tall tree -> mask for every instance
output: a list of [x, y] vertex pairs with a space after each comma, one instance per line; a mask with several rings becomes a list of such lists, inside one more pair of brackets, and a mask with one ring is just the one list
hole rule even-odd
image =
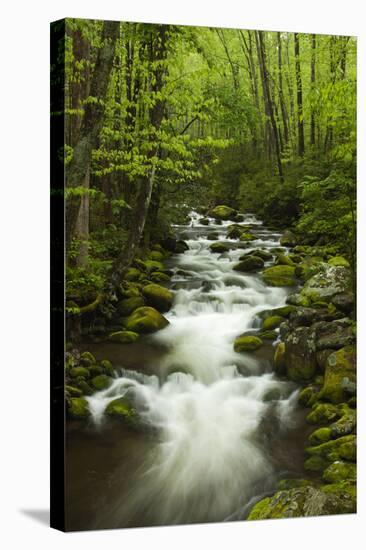
[[[310, 77], [311, 85], [311, 90], [313, 93], [315, 88], [316, 74], [316, 35], [312, 33], [311, 38], [311, 73]], [[311, 106], [310, 125], [310, 144], [315, 147], [315, 136], [316, 132], [315, 127], [315, 112], [314, 105], [313, 102]]]
[[304, 156], [305, 149], [304, 130], [303, 98], [302, 85], [301, 69], [300, 60], [300, 42], [298, 33], [294, 33], [294, 42], [295, 64], [296, 79], [297, 93], [297, 116], [298, 138], [298, 153], [300, 157]]

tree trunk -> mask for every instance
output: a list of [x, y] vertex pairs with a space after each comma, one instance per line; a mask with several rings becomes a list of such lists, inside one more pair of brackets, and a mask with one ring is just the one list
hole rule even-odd
[[287, 145], [289, 138], [288, 126], [287, 115], [284, 98], [283, 87], [282, 64], [282, 48], [281, 33], [277, 32], [278, 56], [278, 69], [279, 91], [279, 99], [280, 105], [283, 124], [284, 145]]
[[[102, 45], [98, 52], [90, 86], [90, 95], [98, 100], [97, 102], [90, 102], [86, 104], [82, 123], [79, 134], [79, 138], [74, 148], [72, 160], [66, 172], [67, 189], [79, 188], [81, 192], [70, 196], [66, 204], [66, 233], [67, 245], [74, 236], [83, 242], [88, 240], [89, 234], [89, 202], [90, 167], [92, 149], [97, 147], [99, 135], [102, 126], [104, 109], [99, 100], [103, 100], [106, 94], [113, 62], [115, 46], [119, 31], [119, 22], [105, 21], [102, 34]], [[77, 264], [85, 265], [87, 258], [85, 246], [82, 244]]]
[[[312, 45], [311, 52], [311, 89], [313, 92], [315, 87], [316, 73], [316, 35], [312, 33], [312, 37], [311, 44]], [[312, 106], [311, 109], [310, 132], [310, 144], [315, 147], [315, 113], [314, 106]]]
[[300, 60], [300, 44], [299, 37], [298, 33], [294, 33], [294, 41], [295, 63], [296, 82], [297, 88], [297, 115], [298, 137], [298, 153], [300, 157], [304, 156], [305, 149], [304, 134], [303, 108], [302, 87], [301, 71]]

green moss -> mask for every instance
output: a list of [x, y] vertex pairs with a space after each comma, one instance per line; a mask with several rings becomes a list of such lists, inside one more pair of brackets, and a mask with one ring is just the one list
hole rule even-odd
[[162, 252], [158, 251], [152, 251], [149, 256], [149, 259], [160, 262], [164, 259], [164, 256]]
[[248, 272], [256, 271], [263, 268], [264, 266], [264, 262], [261, 258], [254, 256], [248, 256], [243, 260], [236, 264], [233, 268], [235, 271]]
[[339, 409], [335, 405], [329, 404], [322, 403], [318, 404], [315, 404], [312, 409], [311, 412], [307, 415], [306, 420], [309, 424], [328, 424], [333, 421], [337, 420], [342, 415]]
[[308, 458], [307, 458], [304, 463], [304, 467], [305, 471], [312, 472], [322, 472], [326, 469], [329, 464], [329, 461], [320, 456], [312, 456]]
[[117, 342], [121, 344], [129, 344], [134, 342], [139, 338], [139, 334], [135, 332], [131, 331], [119, 331], [113, 333], [109, 335], [109, 340], [115, 342]]
[[228, 220], [233, 218], [237, 215], [237, 211], [234, 209], [225, 205], [218, 205], [209, 211], [208, 215], [216, 219], [223, 220]]
[[294, 266], [296, 265], [289, 256], [280, 253], [280, 254], [277, 255], [276, 260], [276, 265], [283, 265]]
[[96, 363], [96, 360], [93, 354], [87, 351], [86, 351], [82, 353], [80, 357], [80, 361], [84, 366], [88, 366]]
[[173, 293], [169, 290], [159, 285], [153, 283], [143, 287], [142, 292], [148, 304], [149, 305], [156, 308], [159, 311], [163, 312], [167, 311], [171, 308], [173, 300]]
[[104, 374], [99, 375], [92, 378], [91, 383], [94, 388], [99, 391], [101, 391], [110, 387], [113, 381], [110, 377]]
[[267, 268], [263, 271], [263, 278], [266, 283], [271, 286], [293, 286], [296, 284], [295, 273], [295, 268], [291, 266], [282, 265], [278, 265]]
[[309, 299], [307, 297], [303, 296], [299, 293], [295, 293], [288, 296], [286, 302], [294, 306], [307, 307], [309, 307], [311, 303]]
[[350, 263], [344, 257], [340, 256], [335, 256], [328, 260], [328, 264], [332, 266], [340, 266], [349, 268], [350, 267]]
[[123, 316], [127, 316], [131, 314], [134, 310], [145, 305], [144, 303], [144, 299], [140, 296], [134, 296], [136, 297], [131, 297], [124, 300], [118, 303], [118, 309], [119, 313]]
[[327, 427], [323, 427], [316, 430], [309, 436], [309, 441], [312, 446], [315, 446], [322, 443], [326, 442], [330, 440], [332, 435], [331, 430], [331, 429]]
[[277, 346], [275, 351], [274, 358], [274, 367], [275, 371], [279, 374], [284, 374], [286, 370], [285, 357], [285, 344], [281, 341]]
[[229, 250], [230, 250], [230, 246], [228, 243], [222, 242], [213, 242], [209, 247], [211, 251], [211, 252], [218, 253], [223, 253]]
[[157, 271], [152, 273], [150, 279], [155, 283], [166, 283], [170, 282], [170, 278], [168, 274], [161, 272]]
[[77, 384], [83, 394], [87, 396], [92, 395], [93, 391], [93, 390], [88, 383], [84, 380], [78, 380]]
[[114, 369], [112, 364], [111, 361], [105, 359], [101, 361], [100, 360], [100, 364], [106, 374], [110, 375], [110, 376], [114, 374]]
[[131, 267], [126, 271], [126, 272], [124, 276], [125, 280], [130, 281], [140, 281], [143, 276], [143, 274], [137, 268]]
[[356, 460], [356, 435], [347, 435], [334, 440], [329, 441], [316, 446], [308, 447], [305, 452], [311, 457], [317, 457], [327, 462], [326, 466], [335, 461], [344, 459], [345, 460], [353, 462]]
[[103, 369], [101, 366], [97, 365], [92, 365], [89, 367], [89, 371], [91, 375], [92, 376], [96, 376], [102, 374], [103, 374]]
[[241, 352], [253, 351], [257, 349], [262, 346], [263, 343], [261, 339], [255, 336], [251, 336], [249, 335], [247, 336], [241, 336], [236, 339], [234, 343], [234, 349], [235, 351], [240, 353]]
[[296, 488], [304, 487], [313, 485], [311, 481], [306, 479], [281, 479], [277, 485], [277, 490], [288, 490]]
[[265, 319], [262, 326], [263, 330], [271, 330], [277, 328], [281, 323], [285, 321], [285, 318], [280, 316], [272, 316]]
[[269, 340], [276, 340], [278, 336], [277, 332], [273, 331], [262, 331], [258, 333], [258, 337], [262, 339]]
[[160, 272], [164, 270], [164, 266], [161, 262], [153, 260], [146, 260], [144, 263], [146, 270], [148, 273], [152, 273], [158, 271]]
[[336, 461], [329, 465], [323, 473], [322, 478], [326, 483], [338, 483], [347, 480], [356, 481], [357, 473], [355, 464], [349, 463], [342, 461]]
[[321, 393], [321, 398], [334, 403], [340, 403], [346, 401], [349, 396], [348, 389], [351, 385], [355, 386], [356, 380], [356, 363], [355, 348], [352, 346], [346, 346], [328, 356], [325, 369], [324, 384]]
[[155, 332], [164, 328], [169, 324], [169, 321], [164, 317], [155, 309], [151, 307], [142, 307], [134, 311], [128, 318], [126, 322], [126, 330], [141, 334], [146, 334]]
[[71, 417], [76, 418], [85, 418], [90, 416], [90, 412], [89, 410], [88, 403], [85, 398], [80, 397], [76, 397], [68, 400], [67, 404], [68, 406], [68, 412]]
[[74, 367], [70, 369], [69, 373], [72, 378], [77, 378], [79, 377], [88, 378], [90, 377], [90, 373], [88, 369], [85, 367], [80, 366], [78, 367]]
[[132, 406], [130, 402], [127, 398], [123, 397], [122, 398], [118, 398], [110, 402], [107, 406], [105, 410], [105, 414], [112, 417], [118, 418], [127, 422], [128, 424], [135, 425], [138, 418], [136, 411]]
[[311, 385], [302, 389], [299, 395], [298, 400], [301, 405], [307, 407], [309, 407], [316, 403], [319, 392], [319, 387], [312, 385]]
[[81, 391], [82, 390], [73, 386], [67, 385], [65, 387], [66, 392], [71, 396], [69, 397], [81, 397], [83, 392]]

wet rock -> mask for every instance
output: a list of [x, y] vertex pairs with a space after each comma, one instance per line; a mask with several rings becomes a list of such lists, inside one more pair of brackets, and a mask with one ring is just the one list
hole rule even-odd
[[119, 313], [123, 316], [127, 316], [131, 314], [134, 310], [145, 305], [144, 300], [141, 296], [133, 296], [135, 297], [126, 298], [126, 299], [119, 302], [117, 308]]
[[355, 464], [349, 463], [342, 461], [335, 461], [323, 472], [322, 479], [327, 483], [338, 483], [347, 480], [352, 481], [356, 481], [357, 473]]
[[234, 350], [237, 352], [243, 352], [254, 351], [260, 347], [261, 347], [263, 343], [261, 339], [255, 336], [251, 336], [247, 335], [249, 336], [241, 336], [237, 338], [236, 339], [234, 343]]
[[286, 302], [291, 305], [298, 306], [308, 307], [311, 303], [309, 299], [299, 293], [295, 293], [291, 294], [287, 297]]
[[292, 231], [288, 230], [286, 230], [283, 234], [280, 239], [280, 242], [281, 246], [291, 247], [295, 247], [297, 244], [297, 239], [295, 235]]
[[316, 360], [315, 333], [310, 327], [299, 327], [285, 335], [285, 358], [286, 370], [288, 378], [296, 382], [300, 382], [310, 380], [314, 375], [316, 371]]
[[146, 334], [155, 332], [164, 328], [169, 324], [169, 321], [164, 317], [155, 309], [151, 307], [141, 307], [134, 311], [128, 318], [126, 324], [126, 330], [134, 332], [141, 334]]
[[126, 272], [124, 276], [124, 279], [127, 281], [138, 281], [142, 279], [143, 278], [143, 274], [138, 269], [134, 267], [130, 267]]
[[298, 399], [299, 402], [302, 406], [309, 407], [311, 406], [317, 401], [320, 389], [321, 388], [317, 385], [313, 384], [310, 385], [305, 387], [300, 393]]
[[149, 259], [160, 262], [163, 261], [164, 257], [164, 255], [161, 251], [153, 250], [149, 255]]
[[70, 369], [69, 373], [72, 378], [77, 378], [79, 377], [88, 378], [90, 377], [90, 373], [88, 369], [86, 367], [78, 366]]
[[325, 371], [326, 363], [329, 356], [335, 350], [329, 349], [323, 349], [325, 350], [318, 351], [316, 352], [316, 356], [317, 364], [319, 368], [320, 371], [324, 373]]
[[121, 397], [114, 400], [109, 403], [105, 409], [105, 413], [109, 416], [121, 419], [131, 426], [135, 426], [138, 421], [138, 416], [136, 411], [133, 407], [129, 399], [125, 397]]
[[208, 218], [202, 218], [198, 220], [201, 225], [203, 225], [208, 226], [210, 222]]
[[333, 462], [339, 460], [344, 460], [352, 462], [355, 462], [356, 458], [356, 435], [348, 435], [318, 445], [306, 448], [306, 452], [310, 458], [305, 461], [304, 466], [306, 470], [315, 471], [323, 471]]
[[354, 512], [356, 506], [355, 499], [349, 493], [345, 492], [328, 490], [327, 492], [322, 488], [317, 488], [309, 486], [280, 491], [277, 491], [273, 497], [268, 497], [260, 501], [254, 505], [247, 519], [250, 520], [269, 519], [299, 517], [316, 516], [349, 513]]
[[247, 242], [251, 241], [256, 240], [256, 238], [252, 233], [248, 232], [244, 232], [240, 234], [239, 240], [242, 242]]
[[291, 313], [289, 318], [290, 320], [290, 324], [291, 328], [296, 328], [301, 326], [305, 326], [309, 327], [314, 321], [317, 317], [317, 312], [315, 309], [303, 307], [298, 307]]
[[309, 437], [309, 441], [312, 446], [315, 446], [328, 441], [331, 439], [332, 435], [331, 429], [328, 427], [323, 427], [314, 431]]
[[285, 321], [284, 317], [277, 315], [273, 315], [275, 316], [270, 316], [264, 319], [262, 326], [263, 331], [264, 330], [272, 330], [279, 327], [281, 323]]
[[229, 249], [230, 251], [230, 246], [228, 243], [222, 242], [219, 241], [219, 242], [212, 243], [209, 247], [211, 251], [211, 252], [218, 253], [223, 253], [228, 251]]
[[259, 337], [263, 340], [276, 340], [278, 336], [278, 333], [275, 331], [261, 331], [258, 333], [258, 337]]
[[156, 271], [152, 273], [150, 277], [151, 281], [158, 284], [161, 283], [166, 283], [170, 282], [170, 276], [166, 273]]
[[294, 263], [290, 257], [284, 254], [278, 254], [276, 258], [275, 264], [278, 265], [286, 265], [295, 267], [296, 264]]
[[264, 266], [264, 262], [261, 258], [254, 256], [248, 256], [248, 257], [236, 264], [233, 268], [234, 270], [244, 272], [250, 272], [259, 270], [263, 268]]
[[124, 331], [118, 331], [110, 334], [108, 339], [111, 341], [116, 342], [122, 344], [129, 344], [134, 342], [139, 338], [139, 334], [135, 332], [123, 330]]
[[356, 428], [357, 419], [357, 415], [355, 410], [350, 408], [346, 405], [342, 405], [342, 415], [340, 419], [332, 423], [329, 427], [331, 431], [331, 435], [333, 439], [346, 435], [349, 435], [355, 432]]
[[227, 220], [233, 219], [237, 216], [238, 212], [234, 209], [225, 205], [218, 205], [209, 211], [208, 215], [213, 218], [226, 221]]
[[279, 265], [266, 268], [263, 272], [263, 278], [266, 283], [271, 286], [292, 286], [296, 285], [295, 268], [291, 266]]
[[84, 351], [80, 356], [80, 363], [84, 366], [89, 366], [96, 363], [96, 360], [93, 354], [87, 351]]
[[152, 283], [142, 288], [142, 293], [148, 305], [155, 307], [158, 311], [162, 312], [166, 312], [171, 308], [173, 301], [173, 293], [168, 289], [157, 284]]
[[104, 374], [103, 374], [93, 377], [91, 383], [94, 389], [98, 391], [100, 391], [106, 389], [111, 386], [112, 382], [112, 378]]
[[321, 321], [314, 324], [313, 327], [316, 332], [316, 345], [318, 352], [327, 349], [339, 349], [348, 345], [354, 344], [356, 339], [354, 324], [349, 318], [343, 318], [331, 322]]
[[354, 294], [351, 292], [341, 292], [341, 293], [334, 295], [331, 299], [332, 304], [339, 310], [347, 314], [351, 313], [354, 310], [355, 304]]
[[226, 237], [229, 239], [236, 239], [240, 238], [241, 234], [244, 232], [244, 228], [240, 226], [236, 225], [231, 225], [233, 226], [229, 226]]
[[68, 385], [65, 386], [66, 394], [70, 397], [81, 397], [83, 393], [82, 390], [76, 387]]
[[334, 296], [340, 293], [351, 291], [351, 272], [348, 268], [340, 266], [328, 266], [325, 272], [318, 273], [309, 279], [305, 284], [301, 292], [301, 294], [307, 298], [312, 302], [316, 302], [323, 301], [327, 302], [331, 301]]
[[356, 359], [355, 348], [352, 346], [347, 346], [329, 355], [326, 365], [323, 387], [321, 391], [321, 398], [334, 403], [340, 403], [345, 401], [350, 397], [350, 393], [356, 391]]
[[306, 420], [309, 424], [314, 424], [321, 425], [328, 424], [338, 419], [342, 416], [342, 412], [339, 408], [332, 404], [324, 403], [318, 403], [313, 405], [311, 412], [307, 415]]
[[276, 373], [281, 375], [285, 374], [286, 370], [285, 355], [285, 344], [281, 341], [277, 346], [275, 351], [274, 358], [274, 369]]
[[248, 256], [255, 256], [260, 258], [264, 260], [264, 261], [268, 261], [272, 259], [272, 255], [271, 253], [264, 250], [256, 249], [242, 255], [239, 259], [241, 262], [241, 260], [245, 260]]
[[340, 266], [348, 268], [350, 268], [350, 263], [342, 256], [334, 256], [328, 260], [328, 264], [332, 266]]
[[71, 398], [67, 401], [67, 406], [68, 414], [73, 418], [78, 418], [82, 419], [90, 416], [90, 412], [87, 400], [81, 397], [77, 397]]

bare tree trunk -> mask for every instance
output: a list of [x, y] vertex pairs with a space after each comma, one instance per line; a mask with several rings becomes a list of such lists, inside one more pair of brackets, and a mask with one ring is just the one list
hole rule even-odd
[[298, 153], [300, 157], [304, 156], [305, 149], [304, 134], [303, 106], [302, 91], [301, 67], [300, 64], [300, 43], [298, 33], [294, 33], [294, 41], [295, 63], [295, 67], [297, 90], [297, 115], [298, 137]]
[[[312, 33], [311, 46], [312, 44], [311, 53], [311, 87], [312, 91], [314, 90], [316, 77], [316, 35]], [[310, 132], [310, 144], [315, 147], [315, 111], [313, 105], [311, 109]]]
[[288, 126], [287, 115], [284, 98], [283, 87], [282, 64], [282, 46], [281, 33], [277, 32], [278, 57], [278, 68], [279, 90], [279, 99], [280, 105], [283, 124], [284, 145], [287, 145], [289, 138]]

